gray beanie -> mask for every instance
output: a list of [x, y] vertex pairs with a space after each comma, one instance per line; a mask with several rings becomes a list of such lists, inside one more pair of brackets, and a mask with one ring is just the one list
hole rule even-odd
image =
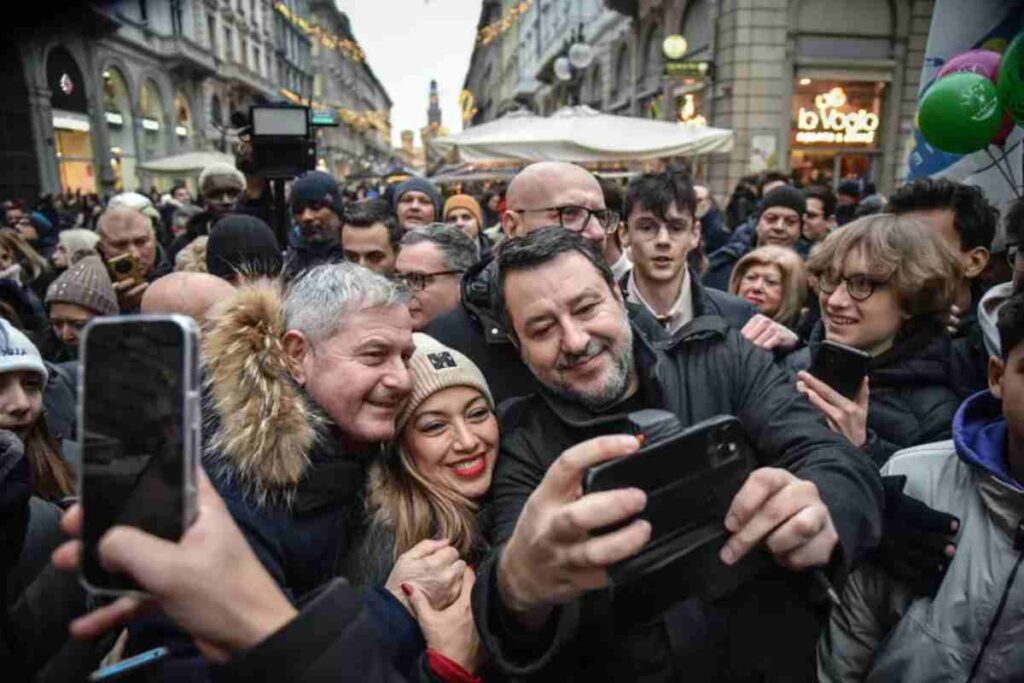
[[116, 292], [112, 284], [106, 268], [100, 258], [94, 254], [79, 259], [49, 286], [45, 299], [47, 306], [56, 302], [74, 304], [90, 310], [100, 315], [117, 315], [119, 311]]

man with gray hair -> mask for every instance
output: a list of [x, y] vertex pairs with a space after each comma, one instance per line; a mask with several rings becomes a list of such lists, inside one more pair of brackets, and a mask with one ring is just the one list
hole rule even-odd
[[128, 269], [134, 273], [131, 278], [115, 278], [114, 287], [118, 297], [119, 310], [125, 314], [137, 312], [144, 293], [150, 282], [171, 271], [171, 266], [164, 258], [156, 238], [155, 230], [149, 218], [138, 210], [124, 207], [107, 208], [97, 222], [97, 232], [100, 238], [98, 246], [103, 259], [108, 262], [115, 257], [131, 254], [131, 261], [138, 267]]
[[[412, 388], [407, 362], [415, 351], [405, 289], [378, 274], [347, 262], [309, 268], [286, 288], [269, 280], [240, 288], [235, 296], [219, 305], [208, 319], [203, 341], [204, 371], [209, 388], [204, 418], [209, 428], [203, 455], [205, 469], [253, 551], [279, 586], [294, 600], [345, 573], [347, 557], [363, 533], [368, 466], [395, 435], [395, 418]], [[397, 642], [420, 637], [400, 585], [411, 582], [422, 588], [435, 606], [447, 606], [460, 594], [465, 564], [447, 543], [431, 540], [433, 562], [397, 562], [384, 588], [367, 589], [368, 610], [379, 616], [384, 631]], [[152, 642], [156, 634], [147, 632], [138, 641]]]
[[405, 283], [411, 293], [409, 309], [415, 331], [421, 331], [438, 316], [452, 310], [459, 305], [461, 276], [478, 261], [479, 248], [476, 242], [454, 227], [439, 223], [435, 223], [405, 234], [400, 242], [401, 248], [396, 261], [396, 278]]

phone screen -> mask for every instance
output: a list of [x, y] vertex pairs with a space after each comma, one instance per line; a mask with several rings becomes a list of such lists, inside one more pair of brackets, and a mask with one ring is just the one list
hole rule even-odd
[[178, 540], [185, 529], [186, 440], [190, 433], [186, 426], [187, 391], [192, 387], [186, 376], [188, 332], [172, 320], [122, 320], [96, 324], [87, 330], [84, 349], [81, 432], [82, 438], [83, 576], [89, 586], [96, 589], [131, 590], [137, 586], [125, 576], [106, 572], [97, 561], [96, 546], [103, 534], [113, 525], [129, 525], [170, 540]]

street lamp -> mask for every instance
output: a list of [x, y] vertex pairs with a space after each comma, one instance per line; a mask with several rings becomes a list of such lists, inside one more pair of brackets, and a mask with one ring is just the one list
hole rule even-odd
[[594, 56], [594, 49], [584, 41], [583, 25], [582, 23], [575, 29], [567, 42], [562, 54], [556, 58], [553, 64], [553, 72], [556, 79], [567, 87], [569, 95], [569, 104], [580, 104], [580, 91], [585, 71], [592, 64]]

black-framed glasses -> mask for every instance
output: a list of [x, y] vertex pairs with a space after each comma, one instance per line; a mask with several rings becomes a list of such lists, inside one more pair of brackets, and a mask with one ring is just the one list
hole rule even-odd
[[432, 284], [436, 278], [441, 276], [461, 274], [465, 272], [464, 270], [448, 270], [431, 273], [410, 272], [408, 273], [399, 273], [395, 275], [395, 280], [403, 284], [413, 291], [421, 291]]
[[833, 294], [840, 285], [845, 283], [849, 296], [855, 301], [862, 302], [870, 298], [878, 287], [888, 286], [891, 277], [884, 280], [874, 279], [864, 274], [855, 274], [848, 277], [839, 277], [826, 273], [811, 278], [812, 285], [827, 295]]
[[559, 225], [564, 228], [576, 232], [583, 232], [592, 218], [596, 219], [601, 228], [606, 232], [618, 226], [619, 218], [617, 213], [608, 209], [593, 209], [577, 205], [565, 205], [535, 209], [516, 209], [516, 213], [539, 212], [552, 212], [557, 213]]

